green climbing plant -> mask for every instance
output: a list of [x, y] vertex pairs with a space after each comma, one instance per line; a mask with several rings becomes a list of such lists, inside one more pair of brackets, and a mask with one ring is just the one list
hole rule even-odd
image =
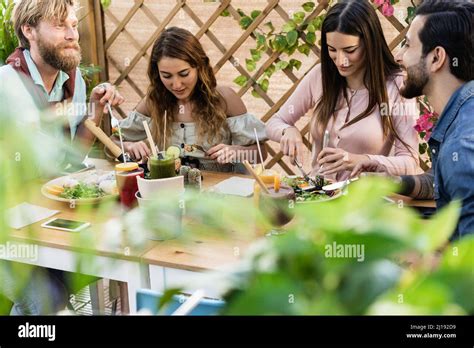
[[[292, 13], [290, 19], [281, 26], [281, 28], [276, 28], [273, 22], [269, 21], [256, 28], [253, 33], [256, 39], [256, 46], [250, 50], [250, 56], [244, 60], [247, 71], [251, 73], [256, 71], [258, 63], [269, 49], [280, 54], [279, 59], [268, 66], [264, 71], [263, 75], [256, 81], [250, 81], [252, 85], [256, 83], [264, 92], [268, 91], [270, 84], [270, 79], [275, 72], [286, 69], [290, 71], [294, 69], [299, 70], [302, 65], [302, 61], [293, 56], [296, 51], [308, 57], [313, 47], [320, 44], [320, 31], [326, 14], [322, 13], [318, 15], [315, 14], [316, 6], [316, 2], [311, 1], [301, 4], [301, 10]], [[243, 10], [239, 9], [237, 11], [240, 17], [239, 24], [243, 30], [247, 30], [261, 14], [262, 10], [254, 10], [247, 14]], [[400, 0], [372, 0], [373, 5], [377, 7], [381, 6], [382, 13], [387, 17], [393, 16], [394, 12], [393, 5], [397, 4]], [[405, 19], [406, 23], [410, 24], [415, 15], [417, 4], [412, 0], [412, 6], [407, 7], [407, 16]], [[245, 75], [240, 75], [234, 79], [234, 83], [242, 88], [249, 83], [249, 78]], [[220, 15], [224, 17], [230, 17], [230, 12], [226, 8]], [[261, 97], [254, 88], [251, 93], [256, 99]], [[329, 0], [327, 3], [327, 10], [337, 1]]]
[[[289, 20], [281, 28], [277, 29], [271, 20], [263, 24], [262, 28], [257, 27], [254, 32], [256, 39], [256, 46], [250, 50], [250, 57], [245, 60], [246, 70], [253, 73], [257, 68], [257, 64], [262, 58], [264, 53], [269, 49], [273, 52], [281, 53], [279, 59], [268, 66], [258, 81], [255, 81], [263, 91], [267, 92], [270, 85], [270, 79], [275, 72], [287, 69], [291, 71], [294, 69], [299, 70], [303, 62], [291, 56], [297, 51], [309, 57], [311, 49], [316, 43], [318, 35], [325, 17], [325, 13], [315, 16], [314, 13], [316, 6], [315, 2], [307, 2], [301, 5], [301, 11], [294, 12]], [[240, 16], [239, 23], [242, 29], [246, 30], [263, 11], [258, 10], [254, 10], [247, 14], [239, 8], [237, 11]], [[249, 81], [246, 75], [241, 75], [234, 79], [234, 82], [241, 87], [245, 86]], [[224, 10], [221, 16], [228, 16], [230, 15], [228, 10]], [[259, 98], [259, 94], [253, 89], [252, 96]], [[334, 1], [328, 1], [329, 5]]]

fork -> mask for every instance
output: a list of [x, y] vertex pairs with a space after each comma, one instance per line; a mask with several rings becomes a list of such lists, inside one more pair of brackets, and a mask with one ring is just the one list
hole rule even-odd
[[296, 165], [306, 182], [307, 182], [316, 186], [316, 184], [313, 179], [311, 179], [307, 173], [303, 170], [302, 166], [296, 158], [295, 157], [294, 161]]

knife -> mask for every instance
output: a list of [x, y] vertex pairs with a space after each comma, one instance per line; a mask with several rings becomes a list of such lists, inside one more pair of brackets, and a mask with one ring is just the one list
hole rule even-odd
[[[323, 139], [323, 145], [322, 149], [326, 148], [328, 146], [329, 142], [330, 135], [328, 130], [325, 130], [324, 136]], [[320, 176], [320, 174], [322, 166], [320, 166], [317, 172], [316, 176]]]

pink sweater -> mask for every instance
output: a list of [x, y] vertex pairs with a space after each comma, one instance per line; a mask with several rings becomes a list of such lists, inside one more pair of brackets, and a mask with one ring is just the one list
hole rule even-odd
[[[340, 148], [355, 154], [364, 154], [386, 166], [391, 175], [409, 175], [421, 173], [418, 158], [418, 136], [414, 126], [419, 115], [416, 99], [406, 100], [399, 95], [399, 87], [403, 81], [403, 76], [396, 76], [387, 82], [387, 88], [394, 125], [401, 139], [411, 147], [413, 154], [398, 140], [384, 139], [380, 110], [377, 106], [370, 115], [354, 124], [342, 129], [349, 109], [346, 100], [335, 113], [335, 117], [329, 121], [327, 128], [330, 134], [329, 147]], [[283, 130], [294, 125], [303, 116], [317, 105], [322, 93], [321, 66], [318, 64], [307, 74], [287, 101], [266, 125], [267, 136], [272, 140], [280, 142]], [[368, 89], [357, 90], [352, 98], [348, 122], [364, 111], [368, 105]], [[313, 175], [319, 168], [316, 158], [321, 150], [322, 140], [314, 126], [311, 130], [312, 142], [312, 171]], [[331, 179], [342, 180], [348, 178], [350, 171], [345, 171], [338, 174]], [[352, 94], [348, 91], [349, 99]]]

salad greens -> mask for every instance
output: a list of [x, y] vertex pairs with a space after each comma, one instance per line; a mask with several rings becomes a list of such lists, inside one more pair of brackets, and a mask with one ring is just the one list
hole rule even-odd
[[65, 188], [63, 192], [60, 195], [60, 197], [68, 199], [78, 199], [93, 198], [97, 198], [105, 196], [107, 194], [102, 190], [94, 185], [88, 185], [83, 183], [79, 183], [79, 184], [71, 188]]
[[329, 191], [325, 192], [320, 189], [324, 186], [331, 183], [320, 176], [316, 176], [314, 180], [317, 186], [315, 187], [309, 184], [303, 177], [298, 176], [296, 177], [284, 177], [282, 180], [285, 184], [293, 188], [295, 192], [296, 198], [296, 202], [301, 202], [322, 201], [327, 200], [332, 197], [339, 192], [338, 190], [334, 191]]

